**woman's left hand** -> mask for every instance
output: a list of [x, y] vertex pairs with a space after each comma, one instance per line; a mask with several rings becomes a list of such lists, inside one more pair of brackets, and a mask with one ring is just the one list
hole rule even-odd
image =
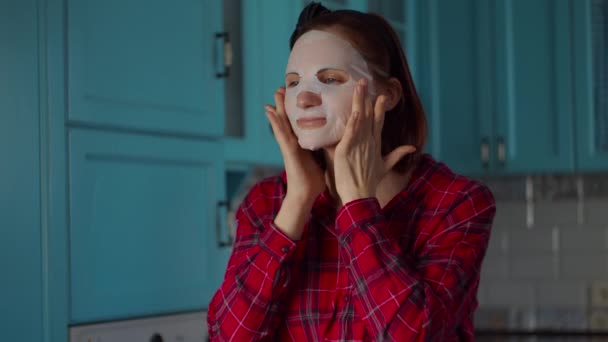
[[400, 146], [383, 157], [381, 153], [382, 140], [381, 136], [384, 120], [386, 96], [379, 95], [374, 106], [367, 92], [367, 80], [363, 78], [357, 83], [354, 93], [351, 114], [348, 120], [343, 137], [336, 147], [334, 159], [334, 166], [336, 190], [343, 204], [361, 198], [376, 197], [376, 190], [380, 182], [396, 163], [406, 155], [414, 152], [416, 148], [411, 145]]

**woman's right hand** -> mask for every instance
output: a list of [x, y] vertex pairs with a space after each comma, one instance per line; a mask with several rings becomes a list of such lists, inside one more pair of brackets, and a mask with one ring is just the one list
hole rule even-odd
[[285, 88], [280, 86], [274, 95], [275, 107], [268, 105], [265, 106], [267, 116], [270, 122], [275, 138], [279, 145], [283, 157], [288, 183], [286, 198], [312, 205], [316, 197], [325, 190], [326, 185], [325, 180], [325, 174], [314, 159], [311, 151], [305, 150], [299, 146], [298, 139], [294, 133], [285, 110], [284, 100], [285, 98]]

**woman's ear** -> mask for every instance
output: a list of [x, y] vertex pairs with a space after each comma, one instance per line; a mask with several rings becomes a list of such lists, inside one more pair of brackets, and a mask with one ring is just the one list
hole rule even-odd
[[393, 109], [397, 105], [401, 99], [403, 93], [401, 84], [397, 78], [391, 77], [383, 88], [383, 92], [387, 97], [385, 105], [385, 111], [389, 111]]

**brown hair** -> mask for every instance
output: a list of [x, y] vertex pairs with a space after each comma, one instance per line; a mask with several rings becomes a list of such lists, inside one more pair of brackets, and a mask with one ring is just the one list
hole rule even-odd
[[[342, 34], [365, 59], [376, 81], [386, 84], [390, 77], [394, 77], [401, 83], [402, 89], [401, 98], [395, 107], [385, 114], [384, 124], [382, 134], [382, 156], [386, 155], [396, 148], [402, 145], [412, 145], [416, 147], [416, 152], [408, 155], [395, 165], [394, 170], [404, 173], [414, 167], [423, 150], [427, 132], [427, 124], [423, 106], [415, 88], [409, 68], [397, 34], [387, 21], [380, 15], [349, 10], [342, 10], [330, 11], [319, 3], [312, 2], [303, 9], [300, 15], [295, 29], [290, 38], [290, 49], [292, 49], [298, 38], [308, 31], [335, 28]], [[315, 151], [315, 159], [325, 166], [322, 151]]]

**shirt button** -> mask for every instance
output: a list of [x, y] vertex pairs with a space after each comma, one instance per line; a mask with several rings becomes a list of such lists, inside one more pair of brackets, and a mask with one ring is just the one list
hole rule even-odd
[[284, 254], [285, 253], [289, 252], [289, 247], [285, 246], [286, 247], [282, 247], [281, 250]]
[[348, 302], [349, 300], [349, 298], [346, 294], [343, 299], [345, 301], [343, 302]]

